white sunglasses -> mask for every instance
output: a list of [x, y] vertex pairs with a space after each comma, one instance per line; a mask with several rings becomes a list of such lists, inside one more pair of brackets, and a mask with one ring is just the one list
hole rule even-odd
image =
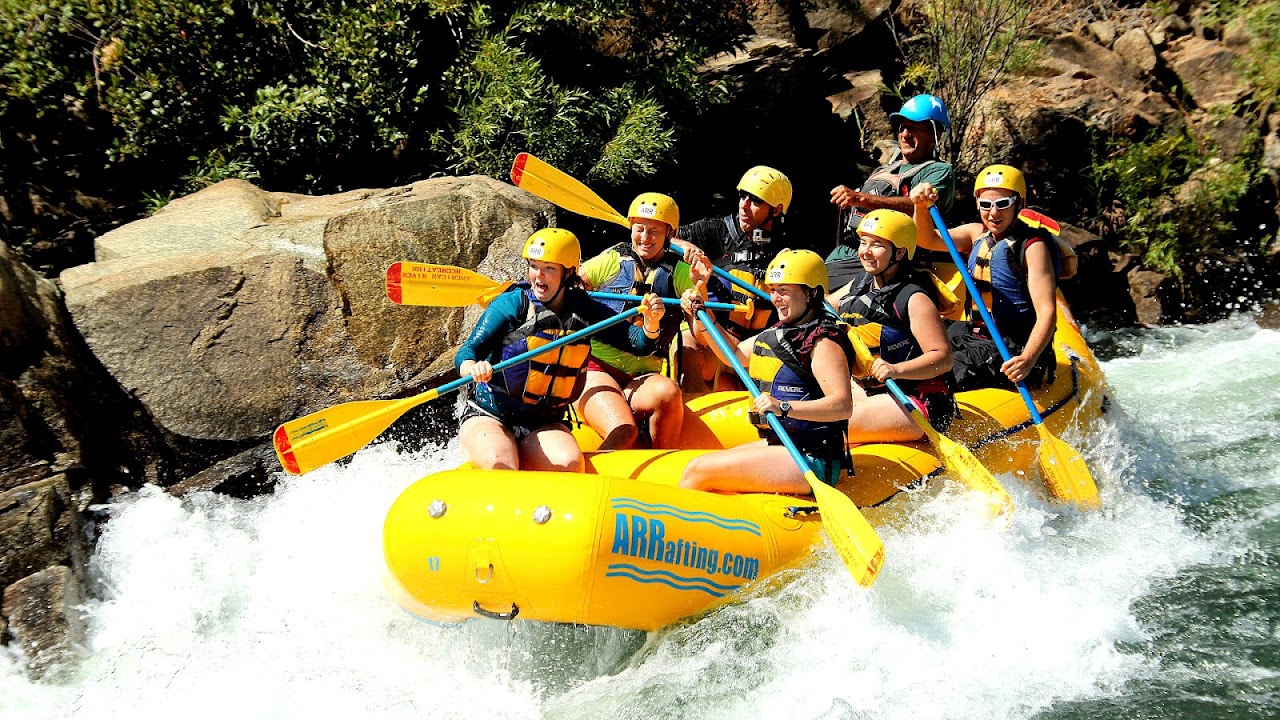
[[1001, 210], [1007, 209], [1013, 206], [1017, 200], [1017, 196], [1009, 196], [995, 200], [979, 199], [977, 201], [978, 208], [984, 210], [996, 209]]

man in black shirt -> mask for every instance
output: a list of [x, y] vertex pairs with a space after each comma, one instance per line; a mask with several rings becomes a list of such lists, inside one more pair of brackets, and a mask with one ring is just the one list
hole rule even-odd
[[[746, 172], [738, 184], [739, 201], [736, 215], [704, 219], [679, 227], [674, 244], [687, 248], [693, 246], [707, 255], [716, 266], [747, 283], [763, 290], [763, 276], [769, 262], [785, 245], [782, 239], [784, 217], [791, 204], [793, 189], [790, 180], [777, 169], [757, 165]], [[683, 385], [686, 392], [705, 392], [707, 381], [715, 380], [718, 363], [708, 346], [686, 331], [682, 337], [681, 365], [684, 378]], [[754, 304], [753, 312], [732, 312], [720, 325], [732, 335], [731, 344], [756, 333], [773, 323], [775, 314], [770, 304], [745, 290], [732, 285], [733, 302]]]

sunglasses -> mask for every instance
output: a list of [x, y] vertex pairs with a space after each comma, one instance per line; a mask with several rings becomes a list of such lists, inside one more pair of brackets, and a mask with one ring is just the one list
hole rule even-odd
[[739, 200], [748, 200], [752, 203], [758, 205], [765, 204], [764, 200], [752, 194], [745, 191], [739, 191]]
[[977, 204], [980, 210], [989, 210], [993, 209], [1000, 210], [1004, 210], [1014, 206], [1018, 198], [1015, 196], [1009, 196], [995, 200], [978, 199]]

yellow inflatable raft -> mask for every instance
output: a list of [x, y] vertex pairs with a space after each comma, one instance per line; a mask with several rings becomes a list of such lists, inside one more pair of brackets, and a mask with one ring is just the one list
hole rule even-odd
[[[428, 476], [411, 485], [392, 505], [384, 526], [384, 548], [393, 596], [409, 611], [432, 621], [455, 622], [479, 616], [602, 625], [651, 631], [716, 606], [749, 584], [762, 582], [808, 555], [820, 535], [821, 521], [812, 499], [764, 494], [723, 495], [675, 488], [684, 466], [696, 455], [758, 439], [746, 418], [749, 402], [745, 393], [715, 393], [688, 401], [682, 451], [635, 450], [587, 453], [587, 471], [582, 474], [477, 470], [467, 465]], [[966, 443], [993, 473], [1027, 473], [1034, 461], [1038, 437], [1017, 392], [990, 389], [958, 394], [961, 416], [948, 432], [954, 440]], [[1065, 305], [1061, 304], [1055, 344], [1058, 362], [1056, 382], [1033, 393], [1049, 429], [1058, 436], [1070, 425], [1091, 423], [1102, 411], [1104, 386], [1101, 372]], [[852, 448], [856, 474], [838, 488], [864, 509], [879, 508], [908, 488], [920, 487], [943, 472], [929, 446], [914, 444], [869, 444]], [[575, 431], [585, 449], [597, 446], [599, 438], [584, 428]], [[867, 515], [874, 523], [883, 516], [874, 509]]]

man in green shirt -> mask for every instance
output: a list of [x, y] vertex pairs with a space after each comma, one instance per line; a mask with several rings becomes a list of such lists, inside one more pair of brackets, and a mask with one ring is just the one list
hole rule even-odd
[[936, 189], [939, 197], [938, 206], [943, 213], [949, 211], [954, 195], [955, 178], [953, 166], [937, 158], [939, 138], [951, 128], [946, 106], [934, 95], [922, 94], [908, 99], [899, 111], [890, 115], [898, 143], [888, 162], [875, 170], [858, 191], [841, 184], [831, 191], [831, 202], [841, 209], [853, 209], [842, 230], [840, 242], [826, 259], [832, 289], [841, 288], [862, 273], [862, 268], [857, 256], [857, 227], [865, 213], [878, 209], [890, 209], [910, 215], [914, 209], [908, 194], [918, 183], [927, 182]]

